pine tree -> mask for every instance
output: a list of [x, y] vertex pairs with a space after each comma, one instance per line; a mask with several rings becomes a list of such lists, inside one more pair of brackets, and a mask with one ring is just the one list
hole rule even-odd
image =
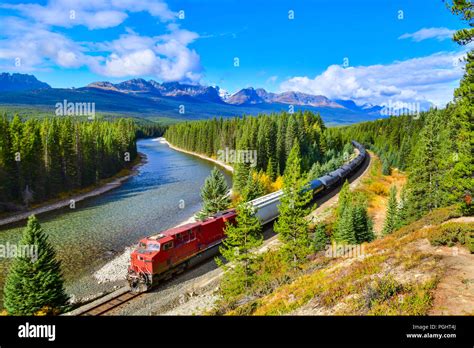
[[54, 249], [48, 241], [47, 236], [42, 229], [38, 221], [34, 216], [30, 216], [22, 238], [20, 242], [20, 246], [25, 246], [36, 252], [36, 255], [18, 255], [12, 262], [4, 287], [4, 305], [7, 311], [11, 315], [31, 315], [41, 310], [45, 310], [50, 314], [59, 312], [66, 306], [68, 299], [64, 289], [60, 263], [56, 258], [56, 254]]
[[351, 204], [344, 209], [337, 222], [336, 229], [334, 236], [335, 241], [342, 244], [350, 244], [352, 245], [357, 244], [357, 239], [355, 233], [354, 221], [353, 216], [353, 208]]
[[280, 205], [278, 206], [279, 212], [279, 217], [277, 221], [274, 225], [275, 232], [278, 233], [280, 239], [284, 244], [283, 250], [295, 266], [309, 253], [310, 244], [308, 229], [308, 222], [305, 218], [311, 210], [305, 207], [311, 202], [312, 194], [310, 190], [303, 192], [303, 189], [307, 187], [307, 181], [301, 172], [301, 164], [299, 144], [296, 141], [287, 160], [284, 177], [283, 194]]
[[387, 235], [392, 233], [395, 229], [397, 225], [398, 217], [398, 212], [397, 191], [396, 186], [393, 185], [390, 189], [389, 197], [387, 207], [386, 216], [382, 233], [383, 235]]
[[449, 155], [446, 150], [449, 143], [443, 123], [443, 112], [436, 110], [431, 110], [426, 116], [426, 121], [424, 126], [420, 133], [414, 150], [413, 159], [413, 164], [410, 169], [408, 184], [410, 196], [409, 198], [410, 216], [414, 218], [418, 218], [424, 214], [444, 205], [447, 198], [444, 192], [442, 183], [445, 179], [446, 171], [446, 159]]
[[226, 236], [220, 249], [221, 253], [228, 262], [233, 262], [235, 273], [230, 270], [229, 277], [241, 274], [243, 275], [243, 280], [239, 277], [234, 277], [237, 282], [242, 280], [246, 289], [251, 283], [253, 275], [252, 264], [258, 255], [251, 251], [261, 245], [263, 241], [261, 221], [256, 217], [252, 206], [242, 201], [236, 208], [237, 217], [234, 225], [230, 224], [226, 226], [225, 232]]
[[365, 242], [370, 242], [375, 239], [375, 235], [373, 231], [373, 226], [372, 221], [368, 215], [367, 204], [365, 200], [360, 197], [357, 197], [352, 208], [352, 214], [354, 230], [355, 237], [358, 244]]
[[396, 220], [395, 227], [396, 230], [400, 228], [408, 223], [408, 210], [409, 212], [407, 197], [406, 192], [406, 188], [407, 187], [403, 186], [400, 193], [400, 199], [398, 203], [397, 210], [397, 216]]
[[197, 219], [203, 220], [212, 215], [220, 211], [228, 209], [230, 203], [230, 199], [228, 195], [228, 189], [227, 183], [224, 176], [221, 171], [214, 167], [210, 174], [206, 179], [204, 184], [201, 190], [201, 197], [203, 200], [203, 207], [201, 211], [197, 214]]
[[313, 239], [314, 250], [317, 252], [325, 249], [325, 248], [329, 241], [329, 239], [326, 233], [326, 226], [322, 224], [320, 224], [316, 227]]
[[273, 182], [276, 178], [276, 171], [274, 167], [273, 159], [270, 156], [266, 170], [266, 173]]
[[250, 201], [259, 197], [265, 195], [265, 188], [255, 173], [250, 172], [248, 178], [246, 185], [243, 189], [242, 192], [241, 197], [242, 195], [242, 200], [246, 202]]

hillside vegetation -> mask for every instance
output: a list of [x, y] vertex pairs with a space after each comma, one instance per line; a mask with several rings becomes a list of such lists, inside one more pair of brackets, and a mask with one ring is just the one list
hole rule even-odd
[[[446, 254], [459, 253], [459, 257], [470, 258], [474, 266], [474, 255], [469, 255], [466, 248], [474, 249], [471, 244], [474, 239], [474, 221], [470, 218], [457, 219], [463, 214], [457, 205], [438, 209], [388, 235], [362, 245], [360, 254], [356, 256], [354, 246], [339, 256], [328, 254], [332, 246], [308, 256], [307, 260], [296, 270], [285, 263], [278, 248], [261, 253], [256, 272], [257, 280], [252, 287], [244, 291], [236, 291], [221, 298], [212, 314], [249, 315], [278, 315], [285, 314], [308, 315], [423, 315], [432, 311], [437, 287], [447, 274], [447, 266], [443, 262], [443, 256], [437, 248], [441, 246], [451, 249]], [[375, 157], [367, 176], [355, 190], [367, 198], [371, 218], [382, 212], [382, 221], [385, 217], [385, 204], [380, 206], [380, 202], [387, 202], [387, 191], [392, 183], [404, 181], [400, 173], [389, 176], [382, 176], [380, 161]], [[314, 226], [325, 225], [330, 235], [334, 223], [335, 207], [331, 207], [332, 213]], [[470, 278], [457, 279], [463, 287], [457, 292], [468, 295], [473, 292], [469, 287]], [[472, 314], [468, 309], [467, 313], [459, 309], [458, 314]]]

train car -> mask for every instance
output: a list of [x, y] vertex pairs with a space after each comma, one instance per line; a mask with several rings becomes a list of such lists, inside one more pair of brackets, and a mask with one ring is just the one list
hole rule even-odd
[[278, 215], [278, 206], [280, 203], [280, 199], [283, 194], [282, 189], [277, 191], [260, 197], [249, 202], [250, 205], [255, 209], [256, 215], [259, 219], [262, 225], [266, 224], [274, 220]]
[[127, 279], [133, 292], [139, 292], [145, 291], [154, 285], [161, 279], [174, 273], [179, 272], [202, 261], [218, 254], [218, 247], [224, 238], [224, 232], [226, 223], [235, 223], [236, 212], [233, 208], [215, 215], [202, 222], [191, 223], [167, 230], [140, 240], [138, 248], [132, 252], [130, 265], [128, 270]]
[[325, 188], [323, 182], [319, 179], [315, 179], [310, 182], [310, 188], [312, 191], [314, 196], [318, 194], [324, 190]]
[[[313, 197], [315, 197], [319, 194], [323, 194], [327, 190], [342, 182], [354, 172], [362, 163], [365, 157], [365, 150], [362, 145], [354, 141], [351, 144], [358, 149], [359, 153], [354, 159], [326, 175], [316, 179], [310, 182], [309, 188], [304, 190], [305, 192], [309, 189], [313, 191]], [[279, 190], [253, 200], [249, 202], [256, 211], [256, 215], [262, 224], [269, 223], [277, 218], [279, 213], [278, 208], [283, 191]]]

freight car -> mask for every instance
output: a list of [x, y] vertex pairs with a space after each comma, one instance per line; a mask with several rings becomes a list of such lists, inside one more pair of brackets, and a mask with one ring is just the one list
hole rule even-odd
[[[352, 141], [352, 145], [357, 149], [358, 153], [356, 157], [346, 164], [339, 168], [319, 178], [310, 181], [309, 188], [313, 193], [313, 198], [326, 194], [331, 189], [340, 184], [358, 169], [362, 164], [366, 156], [366, 151], [364, 147], [356, 141]], [[278, 217], [278, 206], [280, 202], [280, 198], [283, 194], [282, 190], [277, 191], [255, 199], [249, 202], [253, 207], [262, 224], [265, 224], [272, 221]]]
[[[219, 213], [203, 221], [189, 224], [170, 229], [140, 240], [137, 249], [132, 252], [130, 265], [128, 269], [127, 278], [133, 292], [146, 291], [161, 280], [212, 257], [218, 254], [218, 248], [225, 236], [224, 232], [226, 223], [235, 224], [236, 213], [233, 208]], [[341, 183], [359, 168], [366, 157], [366, 149], [356, 141], [352, 141], [352, 145], [357, 149], [358, 153], [356, 157], [339, 168], [317, 179], [310, 181], [308, 189], [312, 191], [314, 197], [322, 195]], [[249, 202], [253, 207], [262, 224], [267, 224], [278, 217], [278, 206], [284, 191], [280, 190], [253, 200]]]

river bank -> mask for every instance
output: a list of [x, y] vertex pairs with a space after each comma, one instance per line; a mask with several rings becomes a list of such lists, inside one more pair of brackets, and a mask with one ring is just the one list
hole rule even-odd
[[138, 174], [138, 168], [146, 163], [147, 159], [145, 154], [139, 152], [139, 162], [128, 169], [123, 169], [130, 173], [124, 175], [123, 170], [112, 177], [107, 179], [104, 179], [102, 184], [95, 186], [83, 189], [85, 192], [69, 196], [69, 197], [52, 202], [48, 202], [41, 204], [34, 208], [27, 211], [23, 211], [0, 219], [0, 226], [3, 226], [25, 220], [32, 215], [37, 215], [68, 207], [76, 203], [92, 197], [95, 197], [110, 191], [122, 185], [125, 181]]
[[169, 143], [165, 138], [161, 137], [154, 139], [154, 141], [159, 141], [159, 142], [167, 145], [171, 148], [177, 151], [189, 154], [200, 158], [214, 163], [218, 165], [228, 171], [232, 173], [233, 173], [234, 170], [232, 166], [216, 159], [200, 154], [177, 147]]

